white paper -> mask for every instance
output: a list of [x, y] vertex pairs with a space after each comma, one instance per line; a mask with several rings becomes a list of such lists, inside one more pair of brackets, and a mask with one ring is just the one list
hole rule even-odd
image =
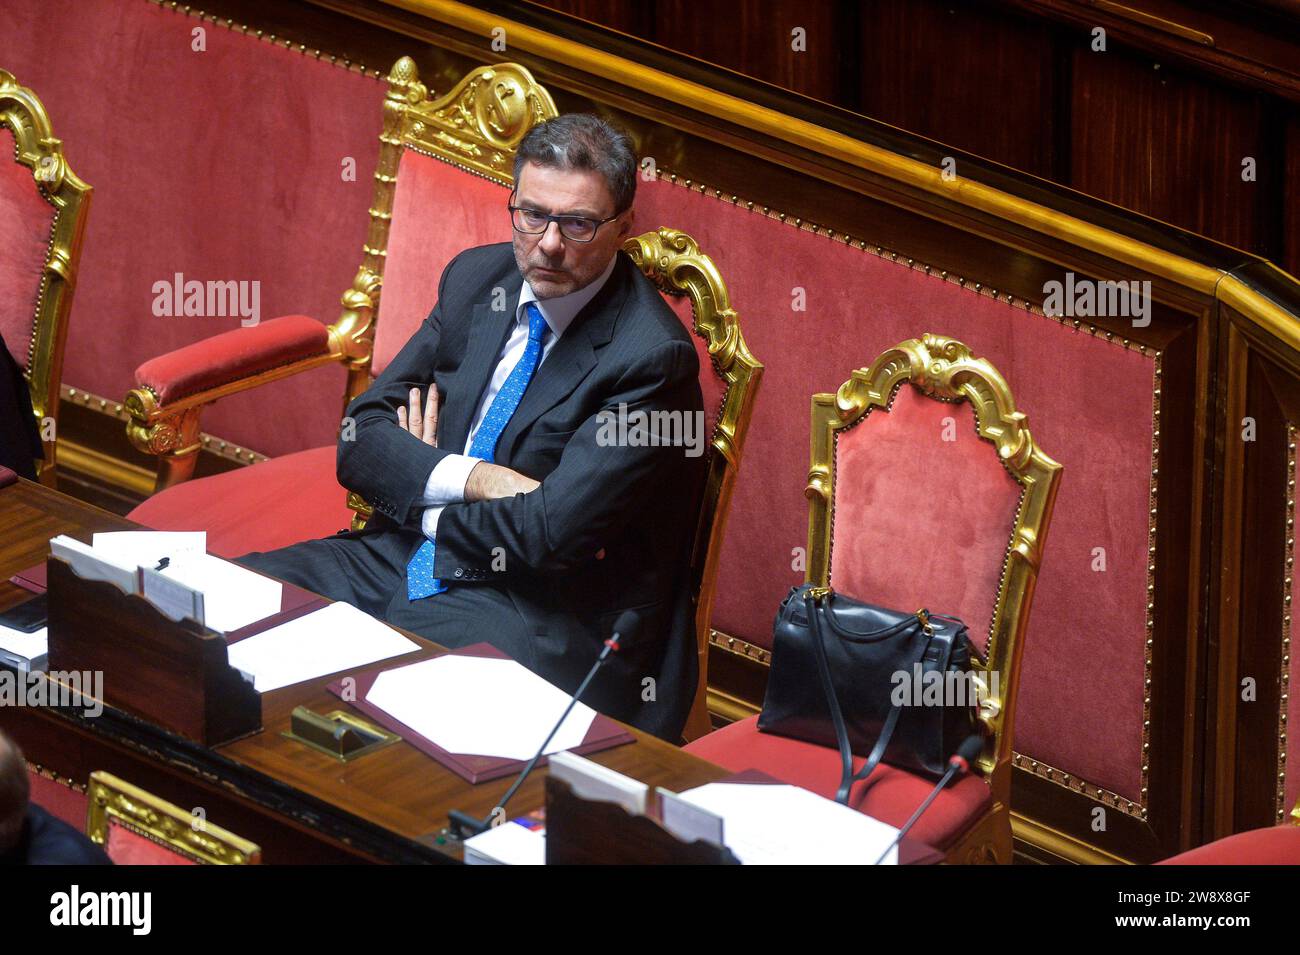
[[[793, 864], [872, 865], [898, 833], [897, 828], [799, 787], [780, 784], [711, 783], [680, 794], [688, 802], [714, 812], [724, 819], [726, 845], [743, 864]], [[881, 864], [897, 864], [897, 850], [895, 846]]]
[[[43, 659], [48, 651], [47, 628], [43, 627], [30, 633], [21, 631], [0, 625], [0, 652], [0, 659], [6, 659], [11, 655], [36, 664], [39, 670], [43, 664]], [[19, 660], [13, 660], [12, 663], [21, 665]]]
[[162, 557], [173, 559], [182, 554], [202, 554], [206, 552], [206, 532], [121, 531], [95, 533], [92, 537], [92, 545], [96, 551], [120, 563], [154, 568]]
[[201, 624], [205, 624], [205, 615], [203, 594], [147, 566], [140, 569], [142, 586], [142, 595], [158, 610], [172, 620], [178, 621], [188, 618]]
[[465, 841], [465, 864], [512, 865], [545, 865], [545, 835], [543, 831], [529, 829], [512, 821], [491, 828]]
[[67, 562], [73, 571], [82, 579], [106, 581], [113, 584], [125, 593], [132, 594], [138, 593], [137, 565], [133, 562], [123, 562], [95, 550], [89, 545], [65, 535], [58, 535], [50, 540], [51, 551], [54, 556]]
[[702, 841], [715, 846], [724, 846], [724, 822], [721, 816], [661, 787], [656, 787], [660, 799], [661, 819], [663, 827], [677, 838], [687, 843]]
[[[450, 753], [492, 756], [519, 760], [532, 758], [572, 698], [513, 660], [482, 658], [451, 654], [381, 673], [365, 699]], [[547, 754], [576, 747], [584, 740], [596, 713], [589, 707], [579, 702], [551, 741]]]
[[252, 676], [256, 690], [264, 692], [345, 670], [353, 669], [419, 649], [418, 645], [387, 625], [349, 604], [337, 602], [235, 643], [228, 648], [228, 660], [232, 666]]
[[633, 814], [644, 815], [648, 790], [647, 784], [639, 781], [573, 753], [558, 752], [549, 758], [549, 775], [568, 784], [576, 796], [582, 799], [614, 803]]
[[281, 611], [282, 589], [281, 583], [236, 564], [206, 553], [183, 553], [176, 556], [160, 574], [202, 593], [205, 626], [227, 634]]

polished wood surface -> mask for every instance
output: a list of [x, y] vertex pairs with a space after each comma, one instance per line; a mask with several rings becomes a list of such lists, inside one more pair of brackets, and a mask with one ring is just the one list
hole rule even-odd
[[[338, 673], [263, 694], [263, 731], [212, 750], [110, 708], [97, 718], [67, 711], [21, 706], [0, 708], [0, 724], [16, 738], [29, 761], [83, 784], [92, 770], [105, 769], [184, 807], [202, 807], [208, 820], [261, 844], [266, 862], [381, 861], [453, 861], [459, 857], [459, 844], [439, 840], [451, 808], [486, 817], [511, 783], [500, 779], [474, 787], [403, 741], [344, 764], [286, 738], [292, 710], [301, 704], [321, 713], [347, 706], [325, 689]], [[29, 595], [6, 578], [46, 557], [49, 537], [64, 533], [87, 541], [93, 531], [132, 529], [132, 523], [25, 480], [0, 491], [0, 610], [20, 602]], [[728, 772], [634, 729], [635, 742], [593, 755], [595, 761], [653, 785], [680, 790], [723, 778]], [[545, 769], [539, 769], [526, 782], [508, 808], [521, 815], [542, 805]], [[408, 633], [422, 648], [399, 661], [407, 664], [439, 654], [438, 646]]]

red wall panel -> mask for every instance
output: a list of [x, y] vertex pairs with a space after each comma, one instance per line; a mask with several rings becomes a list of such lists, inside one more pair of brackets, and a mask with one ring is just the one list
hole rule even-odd
[[[95, 188], [70, 324], [64, 383], [119, 401], [133, 384], [132, 370], [146, 358], [241, 325], [238, 317], [155, 317], [153, 284], [182, 273], [186, 279], [259, 282], [261, 320], [297, 311], [331, 322], [338, 315], [338, 299], [361, 261], [385, 85], [375, 79], [230, 29], [138, 0], [8, 0], [0, 6], [0, 65], [41, 96], [73, 170]], [[343, 371], [332, 367], [221, 402], [204, 414], [203, 430], [273, 455], [333, 441], [341, 408]], [[345, 156], [356, 160], [355, 182], [342, 177]], [[196, 52], [194, 30], [202, 28], [205, 50]]]

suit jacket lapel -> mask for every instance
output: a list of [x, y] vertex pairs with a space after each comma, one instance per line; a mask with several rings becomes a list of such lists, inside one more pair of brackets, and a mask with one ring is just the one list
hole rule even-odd
[[448, 393], [445, 402], [447, 412], [439, 438], [439, 445], [455, 453], [463, 453], [473, 418], [497, 364], [502, 349], [516, 318], [518, 292], [517, 288], [508, 308], [503, 311], [496, 311], [486, 304], [476, 304], [473, 309], [471, 324], [467, 338], [466, 352], [455, 378], [455, 393]]
[[546, 358], [527, 388], [518, 408], [505, 428], [497, 447], [497, 460], [509, 460], [520, 435], [548, 410], [563, 401], [579, 384], [596, 364], [596, 349], [609, 342], [612, 337], [614, 324], [626, 301], [631, 287], [627, 269], [636, 269], [623, 252], [618, 252], [619, 260], [605, 285], [577, 317]]

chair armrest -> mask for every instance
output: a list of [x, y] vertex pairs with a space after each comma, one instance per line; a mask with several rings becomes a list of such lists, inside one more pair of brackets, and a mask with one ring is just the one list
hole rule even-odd
[[203, 407], [219, 399], [332, 362], [351, 360], [339, 331], [305, 315], [289, 315], [208, 338], [146, 361], [135, 370], [137, 386], [127, 394], [124, 406], [130, 417], [126, 432], [134, 447], [159, 458], [158, 490], [191, 477], [199, 448], [199, 418]]
[[160, 408], [178, 410], [196, 404], [207, 404], [221, 397], [334, 360], [341, 356], [331, 352], [330, 329], [318, 320], [302, 315], [290, 315], [273, 319], [252, 327], [229, 331], [183, 347], [144, 362], [135, 371], [136, 386], [151, 389]]
[[373, 317], [381, 285], [381, 274], [364, 264], [340, 299], [344, 312], [330, 327], [308, 316], [290, 315], [218, 335], [143, 363], [136, 371], [138, 387], [128, 392], [123, 405], [129, 416], [126, 433], [136, 449], [159, 457], [156, 491], [188, 479], [193, 474], [199, 450], [199, 417], [203, 407], [217, 399], [332, 362], [343, 362], [349, 372], [343, 407], [368, 387], [374, 328]]

